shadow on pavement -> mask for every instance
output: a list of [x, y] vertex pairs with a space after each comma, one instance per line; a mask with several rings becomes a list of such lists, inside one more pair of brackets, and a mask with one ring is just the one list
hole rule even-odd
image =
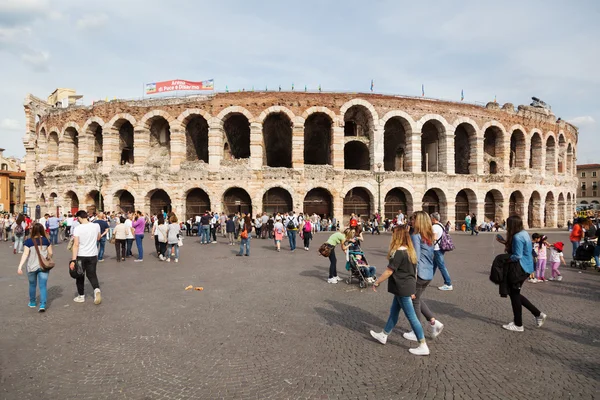
[[369, 329], [375, 329], [375, 330], [383, 328], [386, 322], [380, 318], [355, 306], [350, 305], [331, 300], [327, 300], [326, 303], [330, 304], [336, 310], [332, 310], [320, 307], [316, 307], [315, 310], [320, 316], [326, 320], [329, 325], [337, 325], [368, 335]]
[[47, 289], [47, 305], [50, 306], [54, 300], [59, 298], [63, 296], [63, 294], [64, 290], [62, 286], [52, 286]]

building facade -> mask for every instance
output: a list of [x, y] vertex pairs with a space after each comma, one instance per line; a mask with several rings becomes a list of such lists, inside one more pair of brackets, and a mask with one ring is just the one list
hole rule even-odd
[[117, 100], [86, 106], [55, 107], [29, 94], [24, 105], [27, 122], [26, 148], [27, 178], [27, 202], [47, 210], [65, 211], [86, 208], [111, 210], [134, 209], [156, 212], [167, 208], [187, 217], [204, 210], [268, 212], [295, 210], [341, 218], [353, 212], [364, 216], [375, 213], [379, 207], [386, 217], [393, 217], [400, 209], [409, 213], [418, 210], [439, 211], [444, 219], [460, 224], [467, 212], [476, 213], [482, 219], [502, 221], [512, 214], [520, 214], [528, 227], [563, 227], [576, 204], [577, 179], [575, 175], [577, 128], [555, 117], [547, 108], [490, 103], [486, 106], [395, 96], [347, 93], [243, 92], [181, 98], [164, 98], [134, 101]]
[[577, 192], [578, 196], [578, 205], [581, 207], [585, 207], [600, 208], [600, 191], [598, 188], [598, 182], [600, 182], [600, 164], [583, 164], [581, 165], [577, 165], [577, 173], [579, 184]]
[[23, 212], [26, 206], [25, 201], [25, 171], [22, 171], [21, 161], [12, 157], [4, 157], [3, 153], [5, 149], [0, 149], [0, 212], [8, 212], [12, 213], [19, 212]]

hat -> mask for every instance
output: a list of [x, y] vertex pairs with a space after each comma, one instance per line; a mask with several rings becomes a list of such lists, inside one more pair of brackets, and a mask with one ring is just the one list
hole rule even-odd
[[564, 243], [562, 242], [555, 242], [553, 246], [560, 252], [562, 252], [564, 247]]

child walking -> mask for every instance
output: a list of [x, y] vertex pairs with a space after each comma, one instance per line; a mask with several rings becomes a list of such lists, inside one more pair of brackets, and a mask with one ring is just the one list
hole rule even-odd
[[562, 281], [562, 276], [558, 270], [561, 263], [566, 266], [566, 264], [563, 253], [564, 243], [562, 242], [556, 242], [550, 248], [550, 259], [552, 271], [551, 272], [552, 276], [548, 279], [551, 281], [555, 280]]
[[[532, 253], [533, 258], [534, 266], [537, 266], [538, 255], [537, 253], [538, 245], [540, 241], [541, 235], [537, 233], [533, 233], [532, 236]], [[528, 282], [533, 283], [538, 283], [538, 281], [535, 276], [535, 270], [534, 268], [534, 272], [531, 273], [528, 279]]]
[[537, 262], [536, 275], [538, 282], [545, 282], [546, 280], [545, 275], [545, 271], [547, 263], [547, 249], [548, 245], [546, 236], [541, 236], [539, 243], [537, 245], [537, 254], [538, 258]]

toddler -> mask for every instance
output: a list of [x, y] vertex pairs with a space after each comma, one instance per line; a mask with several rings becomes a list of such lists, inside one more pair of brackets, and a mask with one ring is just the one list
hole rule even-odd
[[[537, 250], [541, 235], [537, 233], [533, 233], [532, 236], [532, 253], [533, 258], [534, 266], [537, 266], [538, 257], [537, 254]], [[535, 277], [535, 270], [534, 268], [534, 272], [531, 273], [528, 280], [531, 283], [538, 283], [538, 281]]]
[[368, 282], [374, 282], [374, 278], [376, 275], [376, 268], [368, 265], [361, 255], [356, 255], [355, 257], [357, 265], [360, 269], [361, 272]]
[[561, 263], [566, 266], [566, 263], [563, 254], [564, 243], [560, 242], [556, 242], [550, 248], [550, 259], [552, 271], [551, 272], [552, 276], [548, 279], [551, 281], [555, 280], [560, 281], [562, 280], [562, 276], [558, 270]]
[[537, 257], [536, 279], [540, 282], [545, 282], [546, 280], [545, 276], [545, 272], [547, 261], [547, 246], [548, 248], [547, 236], [542, 235], [539, 240], [536, 247]]

